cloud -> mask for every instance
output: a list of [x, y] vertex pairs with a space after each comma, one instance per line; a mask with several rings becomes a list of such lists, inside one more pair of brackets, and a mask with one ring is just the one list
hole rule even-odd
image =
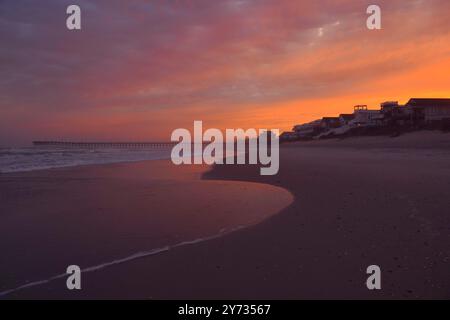
[[[446, 14], [450, 6], [447, 0], [417, 1], [378, 1], [383, 13], [383, 30], [373, 32], [365, 29], [366, 9], [370, 1], [227, 0], [218, 1], [137, 0], [130, 2], [116, 0], [76, 1], [82, 9], [82, 31], [70, 32], [65, 27], [65, 9], [72, 1], [61, 0], [45, 1], [19, 1], [7, 0], [0, 2], [0, 37], [4, 45], [0, 48], [0, 110], [2, 134], [7, 131], [21, 138], [39, 135], [71, 134], [114, 135], [111, 123], [119, 129], [122, 124], [133, 137], [143, 133], [160, 138], [167, 134], [161, 127], [173, 128], [185, 119], [206, 114], [212, 119], [227, 112], [249, 112], [251, 106], [278, 106], [294, 101], [329, 98], [348, 95], [354, 90], [365, 89], [385, 78], [404, 73], [427, 64], [435, 64], [449, 55], [449, 23]], [[133, 131], [132, 123], [144, 125], [145, 121], [154, 129]], [[70, 124], [71, 129], [51, 124], [64, 119]], [[87, 130], [88, 125], [99, 130]]]

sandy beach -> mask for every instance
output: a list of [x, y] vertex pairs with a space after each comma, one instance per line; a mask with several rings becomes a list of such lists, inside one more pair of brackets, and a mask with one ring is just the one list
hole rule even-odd
[[[211, 168], [205, 165], [176, 167], [168, 159], [133, 163], [85, 166], [18, 173], [4, 174], [0, 176], [1, 201], [0, 207], [1, 217], [0, 232], [4, 240], [0, 244], [2, 254], [0, 290], [0, 298], [10, 296], [1, 294], [26, 284], [48, 280], [66, 271], [67, 265], [76, 264], [83, 269], [102, 268], [106, 265], [113, 265], [140, 257], [150, 256], [156, 252], [168, 250], [173, 246], [182, 246], [186, 243], [204, 241], [212, 237], [221, 236], [234, 230], [258, 223], [291, 204], [294, 198], [287, 190], [266, 184], [215, 180], [202, 181], [201, 176]], [[37, 291], [45, 289], [38, 286]], [[27, 293], [18, 291], [18, 295]]]
[[[116, 299], [311, 299], [315, 298], [352, 299], [450, 299], [450, 179], [450, 134], [424, 132], [395, 137], [362, 137], [349, 139], [291, 143], [281, 146], [279, 175], [261, 177], [257, 166], [216, 166], [211, 170], [202, 166], [175, 167], [169, 161], [158, 161], [72, 168], [0, 175], [1, 218], [0, 230], [7, 240], [1, 243], [2, 257], [0, 291], [15, 288], [28, 282], [45, 279], [65, 271], [65, 265], [74, 264], [86, 267], [145, 250], [205, 237], [241, 226], [246, 227], [216, 238], [181, 246], [83, 274], [83, 286], [81, 291], [67, 291], [64, 278], [14, 292], [1, 298]], [[374, 263], [382, 269], [382, 291], [369, 291], [366, 287], [366, 268]]]

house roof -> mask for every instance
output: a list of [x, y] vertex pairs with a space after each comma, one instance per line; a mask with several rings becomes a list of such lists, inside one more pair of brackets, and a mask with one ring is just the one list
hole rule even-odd
[[408, 101], [407, 106], [420, 107], [431, 107], [429, 106], [437, 107], [435, 106], [444, 107], [450, 107], [450, 98], [413, 98]]

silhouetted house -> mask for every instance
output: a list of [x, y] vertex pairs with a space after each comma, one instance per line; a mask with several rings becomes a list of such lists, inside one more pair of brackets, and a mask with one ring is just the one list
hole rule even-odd
[[413, 123], [412, 110], [403, 105], [399, 105], [397, 101], [387, 101], [380, 104], [381, 110], [381, 114], [383, 114], [385, 124], [390, 125], [404, 125], [408, 124], [409, 125]]
[[352, 126], [373, 126], [382, 125], [383, 123], [384, 116], [381, 112], [380, 110], [369, 110], [366, 105], [358, 105], [354, 107], [354, 119], [348, 123]]
[[321, 121], [323, 120], [319, 119], [321, 120], [316, 120], [308, 123], [294, 126], [293, 130], [299, 138], [310, 138], [320, 133], [321, 131]]
[[395, 109], [399, 108], [400, 106], [398, 103], [398, 101], [385, 101], [387, 102], [382, 102], [380, 105], [381, 112], [387, 115], [391, 114], [394, 110]]
[[353, 114], [340, 114], [339, 117], [341, 125], [348, 125], [350, 122], [351, 121], [355, 118], [355, 115]]
[[320, 127], [325, 130], [327, 130], [340, 127], [341, 125], [340, 118], [338, 117], [323, 117], [320, 123]]
[[411, 98], [406, 105], [407, 108], [411, 110], [412, 116], [416, 121], [422, 121], [429, 124], [439, 122], [444, 122], [450, 121], [450, 99], [438, 98]]

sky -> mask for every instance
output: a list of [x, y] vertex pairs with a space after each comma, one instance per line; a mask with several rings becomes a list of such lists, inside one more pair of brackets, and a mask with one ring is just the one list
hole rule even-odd
[[[33, 140], [46, 139], [94, 141], [168, 141], [172, 131], [178, 128], [192, 129], [194, 120], [203, 120], [205, 128], [256, 128], [290, 130], [294, 125], [323, 117], [353, 112], [353, 105], [365, 104], [377, 109], [380, 102], [392, 100], [404, 103], [411, 97], [450, 97], [450, 0], [218, 0], [96, 0], [0, 0], [0, 145], [26, 144]], [[66, 27], [66, 7], [75, 3], [81, 7], [81, 30], [69, 31]], [[368, 30], [366, 26], [367, 8], [371, 4], [379, 4], [382, 14], [382, 30]]]

